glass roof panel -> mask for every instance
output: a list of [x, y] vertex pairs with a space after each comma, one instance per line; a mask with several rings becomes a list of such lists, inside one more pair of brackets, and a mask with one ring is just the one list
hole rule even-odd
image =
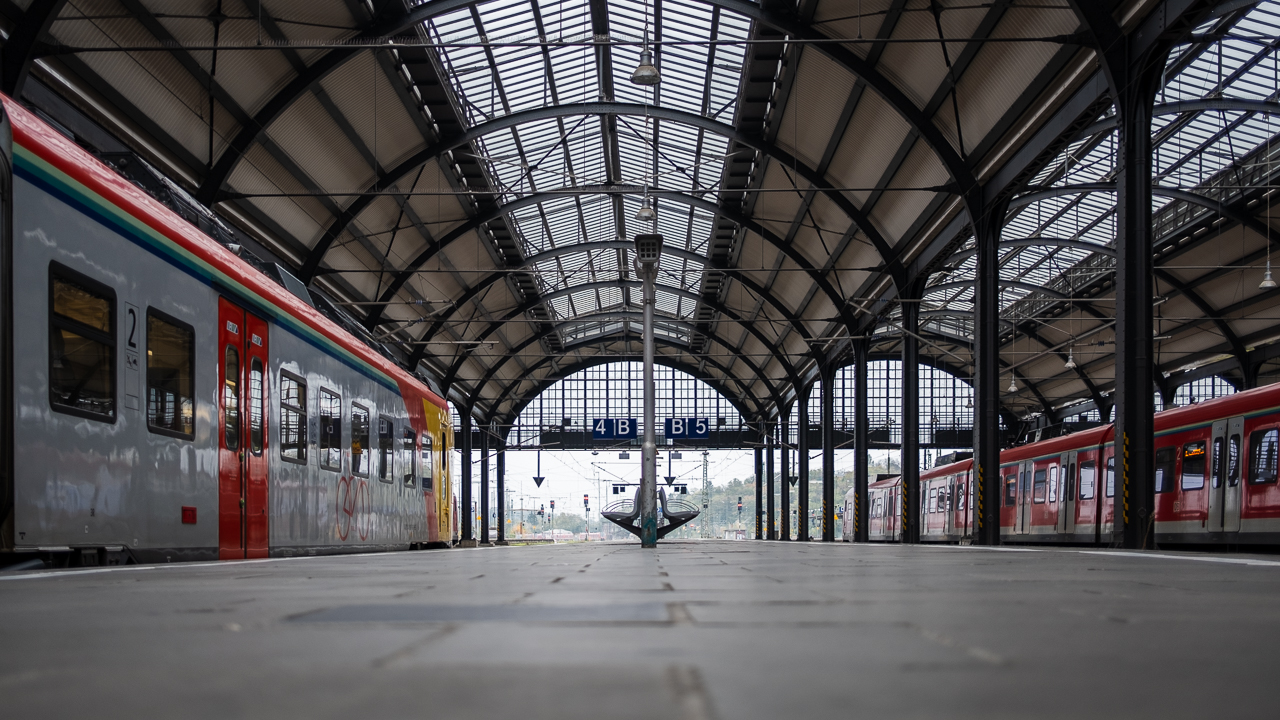
[[[745, 40], [750, 34], [751, 20], [702, 3], [672, 0], [656, 5], [640, 0], [606, 0], [609, 44], [588, 45], [595, 32], [587, 0], [488, 0], [427, 21], [426, 31], [432, 40], [443, 44], [437, 54], [464, 121], [471, 127], [515, 112], [601, 100], [662, 107], [726, 120], [734, 116], [746, 45], [708, 45], [707, 40]], [[726, 161], [727, 139], [690, 126], [651, 118], [641, 114], [615, 116], [616, 135], [609, 133], [606, 119], [596, 116], [547, 117], [489, 134], [473, 143], [477, 157], [505, 203], [539, 192], [550, 194], [546, 200], [509, 212], [509, 225], [526, 257], [574, 244], [615, 240], [648, 230], [633, 219], [640, 202], [639, 194], [623, 196], [621, 204], [604, 195], [576, 195], [571, 188], [613, 182], [689, 194], [714, 202]], [[547, 294], [586, 283], [631, 279], [630, 253], [611, 249], [561, 255], [533, 264], [539, 290]], [[659, 218], [652, 229], [664, 235], [668, 246], [703, 255], [714, 227], [712, 212], [667, 200], [655, 200]], [[559, 296], [548, 302], [552, 316], [558, 320], [627, 306], [628, 295], [619, 287]], [[701, 264], [666, 254], [661, 264], [659, 283], [696, 293], [701, 283]], [[663, 83], [653, 88], [634, 85], [629, 80], [645, 41], [675, 43], [651, 46]], [[690, 299], [663, 292], [659, 312], [673, 317], [692, 318], [697, 309]], [[567, 328], [562, 338], [567, 342], [618, 330], [619, 322], [604, 322]], [[610, 83], [600, 76], [601, 68], [611, 69]], [[612, 178], [610, 155], [620, 160]], [[669, 327], [671, 337], [684, 337], [684, 332]], [[545, 38], [548, 45], [527, 44]]]

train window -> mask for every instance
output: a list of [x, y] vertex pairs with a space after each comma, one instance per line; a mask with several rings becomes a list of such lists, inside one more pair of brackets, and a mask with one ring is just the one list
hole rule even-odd
[[260, 456], [263, 452], [264, 442], [264, 418], [265, 388], [263, 364], [260, 358], [254, 357], [251, 361], [249, 377], [249, 420], [250, 452], [256, 456]]
[[305, 381], [298, 377], [283, 371], [280, 374], [280, 399], [281, 405], [280, 428], [280, 439], [281, 459], [288, 461], [306, 464], [307, 460], [307, 387]]
[[1049, 469], [1048, 492], [1048, 501], [1051, 503], [1057, 503], [1058, 491], [1059, 466], [1053, 464]]
[[1171, 446], [1156, 448], [1154, 460], [1155, 493], [1165, 493], [1175, 489], [1174, 472], [1176, 457], [1176, 448]]
[[1004, 507], [1015, 507], [1017, 498], [1017, 485], [1018, 475], [1016, 473], [1005, 476], [1004, 503]]
[[1221, 486], [1222, 478], [1222, 465], [1224, 450], [1225, 438], [1221, 437], [1213, 438], [1212, 449], [1212, 456], [1210, 465], [1211, 485], [1214, 489]]
[[1227, 478], [1228, 486], [1233, 487], [1238, 485], [1240, 477], [1241, 436], [1238, 434], [1232, 434], [1228, 440], [1227, 453]]
[[930, 491], [928, 501], [928, 513], [934, 513], [939, 510], [938, 491], [936, 488], [930, 488]]
[[1062, 475], [1062, 488], [1061, 495], [1064, 502], [1074, 497], [1074, 482], [1076, 475], [1076, 467], [1073, 462]]
[[194, 331], [191, 326], [178, 322], [149, 309], [147, 315], [146, 356], [147, 403], [147, 425], [152, 432], [190, 439], [194, 436], [193, 378], [194, 374]]
[[420, 466], [422, 474], [422, 489], [425, 491], [434, 491], [434, 471], [433, 442], [430, 433], [422, 433], [421, 440], [421, 459]]
[[1198, 442], [1188, 443], [1183, 446], [1183, 452], [1181, 474], [1181, 490], [1197, 490], [1203, 488], [1205, 484], [1206, 444], [1202, 441]]
[[415, 455], [417, 434], [410, 426], [405, 426], [402, 431], [402, 440], [401, 447], [402, 453], [401, 468], [403, 472], [403, 483], [406, 488], [417, 488], [417, 460]]
[[1047, 492], [1047, 469], [1041, 469], [1034, 472], [1033, 487], [1033, 502], [1037, 504], [1042, 504], [1046, 502]]
[[239, 449], [240, 441], [239, 381], [240, 373], [239, 351], [229, 344], [225, 349], [225, 359], [222, 400], [224, 439], [226, 449], [234, 451]]
[[1079, 486], [1080, 490], [1079, 499], [1084, 500], [1092, 499], [1095, 494], [1095, 463], [1092, 461], [1081, 462], [1079, 469]]
[[370, 442], [371, 424], [371, 415], [367, 409], [352, 402], [351, 436], [352, 474], [364, 477], [369, 477], [372, 455]]
[[1274, 483], [1277, 479], [1277, 446], [1280, 441], [1280, 431], [1274, 428], [1255, 431], [1250, 437], [1251, 453], [1250, 475], [1249, 480], [1250, 484], [1257, 484]]
[[1106, 474], [1105, 491], [1106, 497], [1114, 497], [1115, 493], [1115, 460], [1114, 455], [1107, 457], [1106, 463]]
[[965, 482], [961, 481], [957, 484], [958, 502], [957, 511], [964, 512], [966, 508], [966, 503]]
[[394, 425], [392, 420], [384, 415], [379, 417], [379, 443], [378, 447], [379, 463], [379, 481], [390, 483], [394, 475], [394, 438], [393, 431]]
[[341, 396], [327, 389], [321, 388], [319, 396], [319, 417], [320, 421], [319, 454], [320, 467], [341, 472], [342, 467], [341, 424], [342, 415], [341, 410]]
[[50, 323], [49, 382], [51, 407], [61, 412], [97, 420], [114, 423], [116, 414], [115, 330], [114, 326], [115, 294], [109, 288], [55, 264], [50, 264]]

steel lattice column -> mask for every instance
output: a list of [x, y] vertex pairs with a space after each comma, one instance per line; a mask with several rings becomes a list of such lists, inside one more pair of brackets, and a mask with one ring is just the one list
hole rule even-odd
[[1116, 499], [1115, 529], [1126, 548], [1149, 547], [1153, 538], [1155, 492], [1153, 462], [1154, 424], [1152, 342], [1152, 257], [1151, 128], [1152, 108], [1164, 62], [1130, 62], [1120, 74], [1125, 76], [1115, 92], [1118, 116], [1116, 282], [1116, 418], [1115, 425], [1116, 471], [1121, 480]]
[[855, 361], [855, 470], [855, 514], [854, 525], [855, 531], [854, 542], [866, 542], [868, 538], [868, 474], [869, 442], [867, 381], [868, 371], [869, 341], [865, 340], [854, 341]]
[[[506, 443], [503, 437], [495, 434], [496, 452], [496, 508], [497, 512], [496, 527], [497, 544], [506, 546], [505, 529], [506, 520], [505, 515], [505, 457]], [[497, 432], [497, 427], [495, 423], [492, 428]]]
[[834, 515], [835, 507], [834, 451], [835, 447], [834, 430], [834, 390], [836, 369], [832, 366], [822, 367], [820, 391], [821, 405], [822, 460], [822, 541], [833, 542], [835, 533]]
[[798, 414], [797, 471], [798, 478], [797, 501], [797, 540], [802, 541], [810, 541], [808, 513], [809, 509], [809, 437], [808, 402], [810, 387], [803, 387], [797, 397]]
[[919, 479], [920, 475], [919, 432], [919, 343], [917, 339], [919, 303], [908, 298], [901, 304], [903, 328], [901, 358], [902, 391], [901, 422], [902, 431], [901, 446], [901, 458], [903, 497], [902, 512], [903, 543], [915, 543], [919, 541], [920, 507]]
[[974, 499], [970, 505], [977, 545], [996, 545], [1000, 543], [999, 520], [1000, 486], [999, 454], [1002, 441], [1000, 430], [999, 346], [998, 245], [1006, 203], [997, 203], [991, 207], [986, 207], [974, 223], [976, 242], [976, 288], [975, 292], [974, 459], [972, 482], [976, 484]]
[[469, 542], [474, 540], [473, 525], [474, 512], [472, 508], [472, 454], [473, 450], [472, 419], [468, 410], [462, 409], [460, 413], [461, 435], [461, 505], [462, 516], [461, 541]]
[[766, 443], [766, 458], [767, 496], [766, 501], [767, 513], [766, 536], [769, 540], [778, 540], [775, 510], [776, 480], [775, 451], [777, 446], [775, 435], [778, 427], [775, 423], [768, 431], [765, 439]]
[[488, 426], [482, 426], [480, 434], [480, 486], [479, 490], [480, 498], [480, 543], [485, 544], [490, 544], [489, 511], [489, 457], [490, 439]]
[[764, 435], [762, 422], [760, 426], [759, 441], [754, 452], [755, 484], [754, 482], [755, 496], [754, 517], [755, 539], [760, 540], [764, 538], [763, 531], [763, 517], [762, 513], [763, 501], [763, 451]]
[[790, 499], [789, 464], [789, 422], [784, 415], [779, 424], [779, 438], [781, 481], [780, 485], [781, 495], [781, 504], [780, 513], [781, 517], [779, 539], [786, 541], [791, 540]]

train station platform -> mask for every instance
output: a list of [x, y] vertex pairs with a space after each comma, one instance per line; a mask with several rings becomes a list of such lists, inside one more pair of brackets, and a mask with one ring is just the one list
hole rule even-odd
[[184, 718], [654, 718], [669, 719], [922, 717], [1177, 718], [1272, 716], [1276, 639], [1280, 637], [1280, 559], [1265, 556], [756, 542], [684, 541], [644, 552], [634, 544], [598, 543], [0, 574], [0, 706], [5, 717]]

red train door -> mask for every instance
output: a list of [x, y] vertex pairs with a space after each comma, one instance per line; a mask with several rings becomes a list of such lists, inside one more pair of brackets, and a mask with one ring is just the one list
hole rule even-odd
[[1034, 470], [1034, 462], [1027, 461], [1019, 467], [1019, 482], [1017, 492], [1017, 509], [1015, 529], [1015, 534], [1028, 534], [1030, 530], [1032, 485], [1032, 477]]
[[266, 558], [268, 549], [267, 430], [268, 367], [267, 322], [220, 297], [218, 331], [219, 403], [219, 559]]
[[1212, 428], [1209, 507], [1206, 528], [1209, 532], [1238, 532], [1240, 528], [1241, 482], [1243, 460], [1242, 447], [1244, 418], [1239, 417], [1215, 422]]

